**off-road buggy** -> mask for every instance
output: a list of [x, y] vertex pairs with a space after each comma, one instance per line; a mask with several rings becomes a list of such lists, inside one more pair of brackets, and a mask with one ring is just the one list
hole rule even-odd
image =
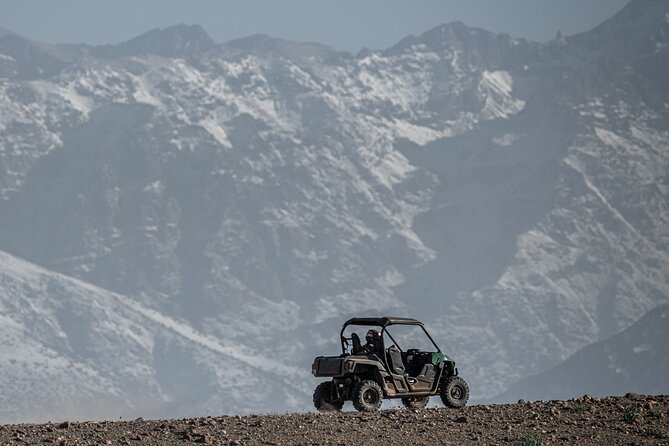
[[[429, 397], [438, 394], [446, 407], [462, 408], [470, 397], [468, 385], [458, 374], [454, 361], [443, 353], [420, 321], [414, 319], [391, 317], [375, 318], [353, 318], [343, 324], [340, 335], [342, 354], [338, 356], [320, 356], [315, 358], [312, 367], [312, 374], [317, 377], [327, 377], [332, 379], [319, 384], [314, 391], [313, 400], [316, 409], [320, 411], [342, 410], [345, 401], [351, 401], [358, 411], [369, 412], [378, 410], [385, 398], [400, 398], [404, 406], [410, 408], [422, 408], [427, 405]], [[408, 326], [427, 341], [425, 350], [414, 348], [403, 350], [390, 332], [401, 326]], [[374, 351], [364, 348], [355, 329], [380, 328], [380, 338]], [[389, 330], [390, 326], [398, 326]]]

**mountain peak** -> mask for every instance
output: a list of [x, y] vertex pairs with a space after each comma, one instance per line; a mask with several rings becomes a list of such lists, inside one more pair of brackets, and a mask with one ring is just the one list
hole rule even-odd
[[213, 47], [215, 43], [202, 27], [198, 25], [180, 24], [161, 29], [157, 28], [120, 44], [115, 46], [107, 45], [95, 48], [93, 54], [104, 57], [114, 57], [131, 56], [143, 54], [155, 54], [167, 57], [183, 57], [204, 52]]
[[440, 51], [446, 48], [462, 47], [463, 46], [468, 47], [474, 42], [485, 40], [491, 40], [495, 37], [494, 33], [478, 28], [469, 26], [459, 21], [442, 24], [423, 33], [419, 36], [409, 36], [403, 39], [387, 51], [394, 52], [402, 51], [414, 45], [420, 44], [424, 45], [433, 50]]
[[431, 47], [438, 46], [443, 47], [447, 42], [465, 34], [468, 28], [464, 23], [457, 21], [439, 25], [421, 34], [420, 36], [410, 35], [401, 40], [395, 45], [388, 50], [393, 51], [402, 50], [417, 44], [426, 44]]
[[230, 53], [248, 53], [266, 56], [278, 56], [293, 60], [315, 58], [323, 60], [329, 60], [333, 58], [348, 56], [348, 53], [338, 51], [326, 45], [322, 44], [307, 42], [297, 42], [271, 37], [265, 34], [255, 34], [242, 38], [233, 40], [228, 42], [223, 45], [224, 51]]
[[59, 72], [73, 57], [73, 53], [64, 48], [32, 41], [24, 37], [7, 30], [0, 28], [0, 55], [8, 56], [9, 62], [0, 65], [0, 77], [27, 79], [45, 78]]

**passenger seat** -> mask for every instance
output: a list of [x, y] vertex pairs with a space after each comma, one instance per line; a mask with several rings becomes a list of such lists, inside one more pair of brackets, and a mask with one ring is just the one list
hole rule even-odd
[[388, 363], [390, 367], [392, 372], [399, 375], [403, 375], [405, 372], [405, 366], [403, 362], [400, 350], [395, 346], [390, 346], [387, 350]]

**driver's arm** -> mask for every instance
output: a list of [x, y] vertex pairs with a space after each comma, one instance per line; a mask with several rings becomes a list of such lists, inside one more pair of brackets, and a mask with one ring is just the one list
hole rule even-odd
[[375, 349], [373, 344], [369, 342], [362, 346], [361, 353], [368, 354], [370, 354], [375, 353]]

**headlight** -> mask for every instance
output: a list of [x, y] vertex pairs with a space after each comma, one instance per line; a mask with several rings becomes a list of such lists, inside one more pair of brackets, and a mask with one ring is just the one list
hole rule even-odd
[[345, 361], [344, 366], [344, 372], [345, 372], [349, 373], [354, 371], [355, 367], [355, 362], [353, 361]]

